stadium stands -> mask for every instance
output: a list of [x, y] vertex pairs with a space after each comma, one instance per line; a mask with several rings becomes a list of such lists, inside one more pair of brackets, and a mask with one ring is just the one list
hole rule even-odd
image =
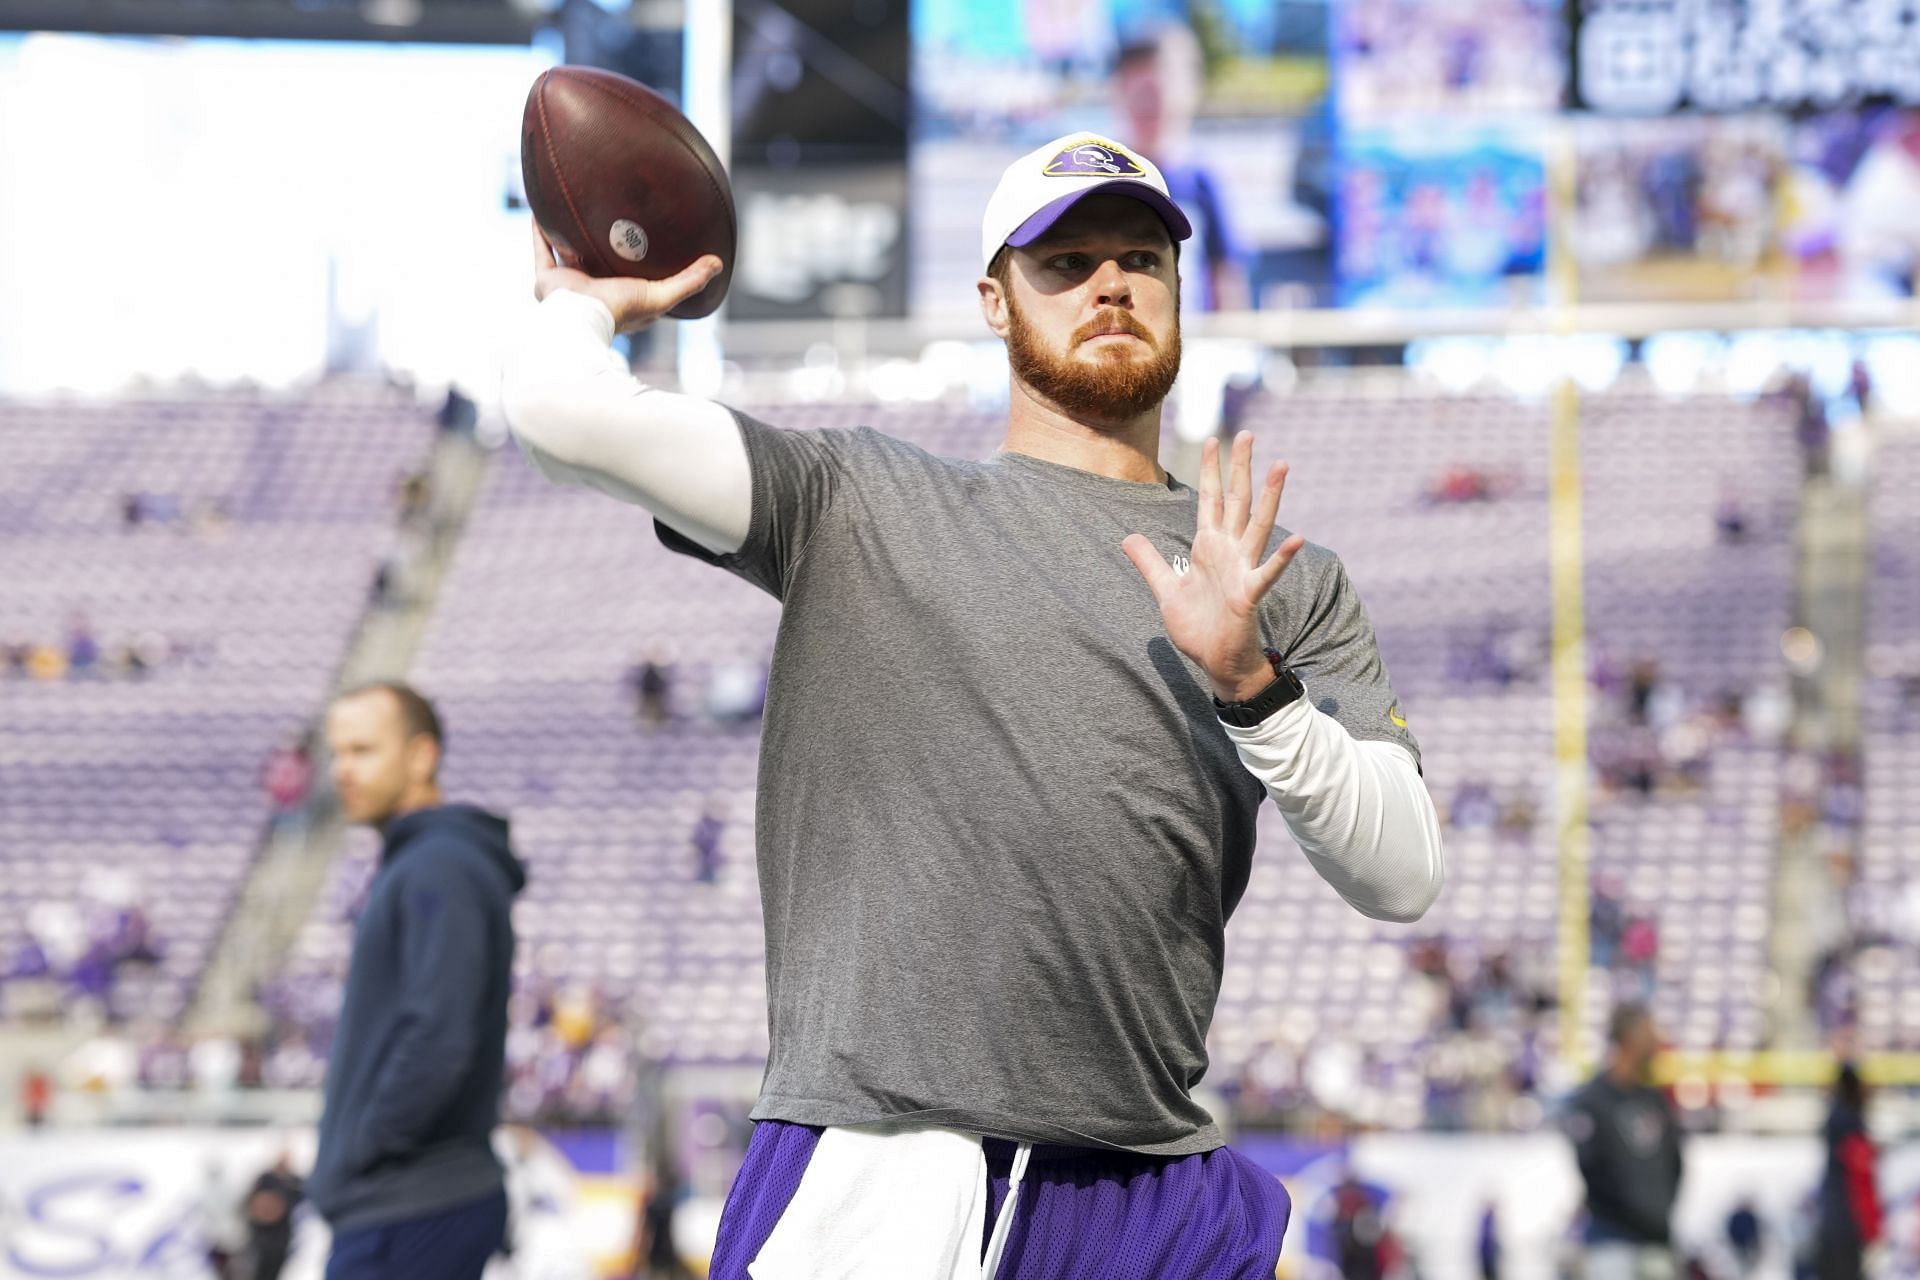
[[1860, 863], [1853, 871], [1847, 911], [1854, 940], [1866, 944], [1852, 970], [1860, 1042], [1868, 1048], [1920, 1049], [1920, 888], [1920, 719], [1920, 435], [1885, 434], [1876, 451], [1870, 500], [1869, 675], [1863, 711], [1864, 805]]
[[[1267, 824], [1261, 865], [1230, 934], [1230, 964], [1216, 1038], [1217, 1070], [1271, 1072], [1271, 1050], [1334, 1061], [1319, 1086], [1371, 1118], [1411, 1125], [1422, 1119], [1418, 1100], [1465, 1043], [1496, 1069], [1530, 1073], [1555, 1027], [1528, 1014], [1539, 996], [1551, 997], [1558, 875], [1552, 827], [1553, 723], [1548, 674], [1550, 623], [1547, 522], [1547, 409], [1508, 399], [1432, 397], [1385, 378], [1378, 400], [1296, 394], [1254, 410], [1263, 450], [1293, 461], [1287, 521], [1340, 552], [1362, 592], [1428, 761], [1427, 780], [1448, 823], [1449, 888], [1419, 930], [1447, 940], [1441, 973], [1417, 971], [1398, 952], [1410, 933], [1347, 913], [1299, 863], [1279, 823]], [[1692, 1047], [1759, 1043], [1778, 754], [1712, 712], [1721, 695], [1746, 697], [1778, 678], [1776, 644], [1790, 604], [1792, 494], [1799, 478], [1788, 426], [1768, 407], [1718, 400], [1674, 402], [1620, 390], [1587, 402], [1584, 427], [1586, 612], [1591, 666], [1590, 732], [1596, 787], [1592, 810], [1597, 891], [1657, 953], [1642, 959], [1620, 953], [1618, 933], [1603, 942], [1586, 1021], [1591, 1035], [1614, 996], [1649, 997], [1675, 1040]], [[1653, 705], [1636, 716], [1627, 666], [1642, 665]], [[1488, 972], [1498, 973], [1500, 1017], [1476, 1016]], [[1644, 777], [1615, 756], [1621, 739], [1643, 754]], [[1718, 519], [1737, 505], [1742, 529], [1729, 535]]]
[[423, 459], [432, 435], [429, 415], [396, 401], [332, 402], [323, 397], [295, 404], [220, 398], [0, 407], [0, 646], [6, 647], [0, 725], [0, 969], [14, 1013], [31, 991], [130, 1018], [168, 1020], [182, 1013], [261, 839], [269, 805], [260, 778], [268, 753], [308, 726], [341, 662], [392, 530], [395, 479]]

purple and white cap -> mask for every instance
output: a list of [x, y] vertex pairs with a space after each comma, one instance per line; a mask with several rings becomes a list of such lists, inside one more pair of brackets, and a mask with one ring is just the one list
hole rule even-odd
[[1170, 197], [1163, 176], [1151, 161], [1111, 139], [1086, 133], [1064, 135], [1023, 156], [1006, 169], [987, 206], [982, 229], [983, 271], [1003, 245], [1024, 246], [1039, 238], [1077, 201], [1096, 192], [1111, 192], [1136, 198], [1155, 210], [1176, 242], [1190, 237], [1191, 224]]

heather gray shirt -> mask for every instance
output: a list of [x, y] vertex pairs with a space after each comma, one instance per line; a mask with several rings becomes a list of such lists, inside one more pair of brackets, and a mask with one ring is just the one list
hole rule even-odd
[[[1119, 547], [1127, 533], [1142, 532], [1179, 568], [1196, 529], [1197, 495], [1190, 487], [1125, 482], [1012, 453], [981, 461], [944, 459], [870, 429], [785, 432], [736, 413], [751, 465], [753, 510], [744, 546], [719, 556], [659, 525], [666, 545], [726, 568], [783, 600], [763, 733], [756, 829], [769, 985], [770, 1057], [755, 1117], [829, 1126], [902, 1119], [1025, 1140], [1178, 1155], [1219, 1147], [1220, 1130], [1189, 1093], [1207, 1069], [1205, 1041], [1221, 982], [1225, 924], [1247, 885], [1263, 787], [1243, 766], [1213, 711], [1207, 678], [1167, 640], [1153, 596]], [[1363, 609], [1336, 556], [1309, 543], [1264, 604], [1268, 642], [1286, 653], [1314, 703], [1357, 738], [1393, 740], [1415, 754]]]

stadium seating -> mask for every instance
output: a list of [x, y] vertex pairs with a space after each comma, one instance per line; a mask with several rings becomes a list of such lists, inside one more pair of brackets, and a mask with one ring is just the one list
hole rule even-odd
[[[29, 924], [79, 926], [68, 942], [84, 950], [136, 906], [145, 916], [159, 963], [122, 969], [107, 998], [115, 1015], [168, 1020], [183, 1011], [261, 840], [268, 809], [259, 774], [269, 752], [312, 723], [364, 608], [377, 560], [393, 530], [395, 478], [424, 459], [433, 431], [429, 415], [387, 396], [366, 404], [317, 397], [297, 404], [220, 398], [0, 407], [0, 643], [15, 651], [41, 646], [52, 665], [39, 679], [10, 667], [0, 680], [0, 973], [11, 972], [28, 945]], [[82, 616], [100, 655], [61, 676], [76, 616]], [[126, 649], [140, 653], [144, 672], [126, 670]]]
[[[1264, 824], [1261, 866], [1230, 932], [1229, 970], [1215, 1034], [1217, 1070], [1226, 1073], [1276, 1035], [1298, 1048], [1335, 1036], [1354, 1041], [1379, 1082], [1374, 1110], [1383, 1118], [1413, 1124], [1433, 1013], [1424, 982], [1396, 953], [1407, 936], [1431, 931], [1473, 957], [1518, 956], [1524, 968], [1551, 976], [1559, 874], [1553, 828], [1553, 714], [1549, 681], [1548, 420], [1545, 405], [1481, 397], [1438, 398], [1386, 379], [1382, 398], [1299, 395], [1257, 404], [1250, 420], [1265, 456], [1284, 455], [1294, 465], [1283, 520], [1340, 552], [1366, 604], [1425, 757], [1427, 780], [1444, 817], [1469, 785], [1534, 821], [1448, 829], [1449, 887], [1418, 930], [1373, 924], [1348, 911], [1304, 867], [1277, 821]], [[1786, 423], [1768, 408], [1729, 401], [1671, 402], [1627, 390], [1589, 399], [1583, 414], [1585, 604], [1589, 655], [1604, 667], [1649, 657], [1691, 703], [1777, 676], [1777, 641], [1790, 605], [1791, 513], [1798, 465]], [[1682, 1045], [1754, 1045], [1759, 1039], [1773, 845], [1776, 751], [1733, 742], [1718, 749], [1698, 793], [1626, 797], [1595, 793], [1591, 855], [1598, 878], [1621, 885], [1626, 909], [1652, 915], [1661, 940], [1652, 1003], [1667, 1029]], [[1751, 532], [1735, 546], [1718, 542], [1714, 515], [1727, 485], [1737, 483]], [[1434, 502], [1436, 480], [1465, 465], [1486, 475], [1490, 499]], [[1615, 694], [1591, 690], [1590, 721], [1597, 737], [1620, 718]], [[1600, 974], [1586, 1012], [1592, 1035], [1614, 992]], [[1515, 1036], [1500, 1047], [1507, 1062], [1526, 1056]]]
[[1920, 1049], [1920, 890], [1920, 734], [1920, 437], [1911, 432], [1886, 433], [1876, 449], [1869, 509], [1871, 522], [1868, 635], [1868, 678], [1863, 715], [1865, 788], [1861, 858], [1849, 896], [1849, 922], [1857, 939], [1875, 944], [1862, 953], [1853, 970], [1860, 1039], [1868, 1048]]

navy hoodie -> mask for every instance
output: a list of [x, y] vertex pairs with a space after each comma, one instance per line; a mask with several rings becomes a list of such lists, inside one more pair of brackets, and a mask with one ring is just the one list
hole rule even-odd
[[328, 1063], [319, 1148], [307, 1193], [336, 1232], [418, 1218], [485, 1198], [502, 1186], [502, 1173], [490, 1146], [503, 1080], [507, 1007], [515, 943], [509, 911], [525, 881], [524, 869], [509, 847], [507, 821], [472, 806], [448, 805], [407, 813], [387, 827], [381, 861], [357, 928], [341, 1014]]

